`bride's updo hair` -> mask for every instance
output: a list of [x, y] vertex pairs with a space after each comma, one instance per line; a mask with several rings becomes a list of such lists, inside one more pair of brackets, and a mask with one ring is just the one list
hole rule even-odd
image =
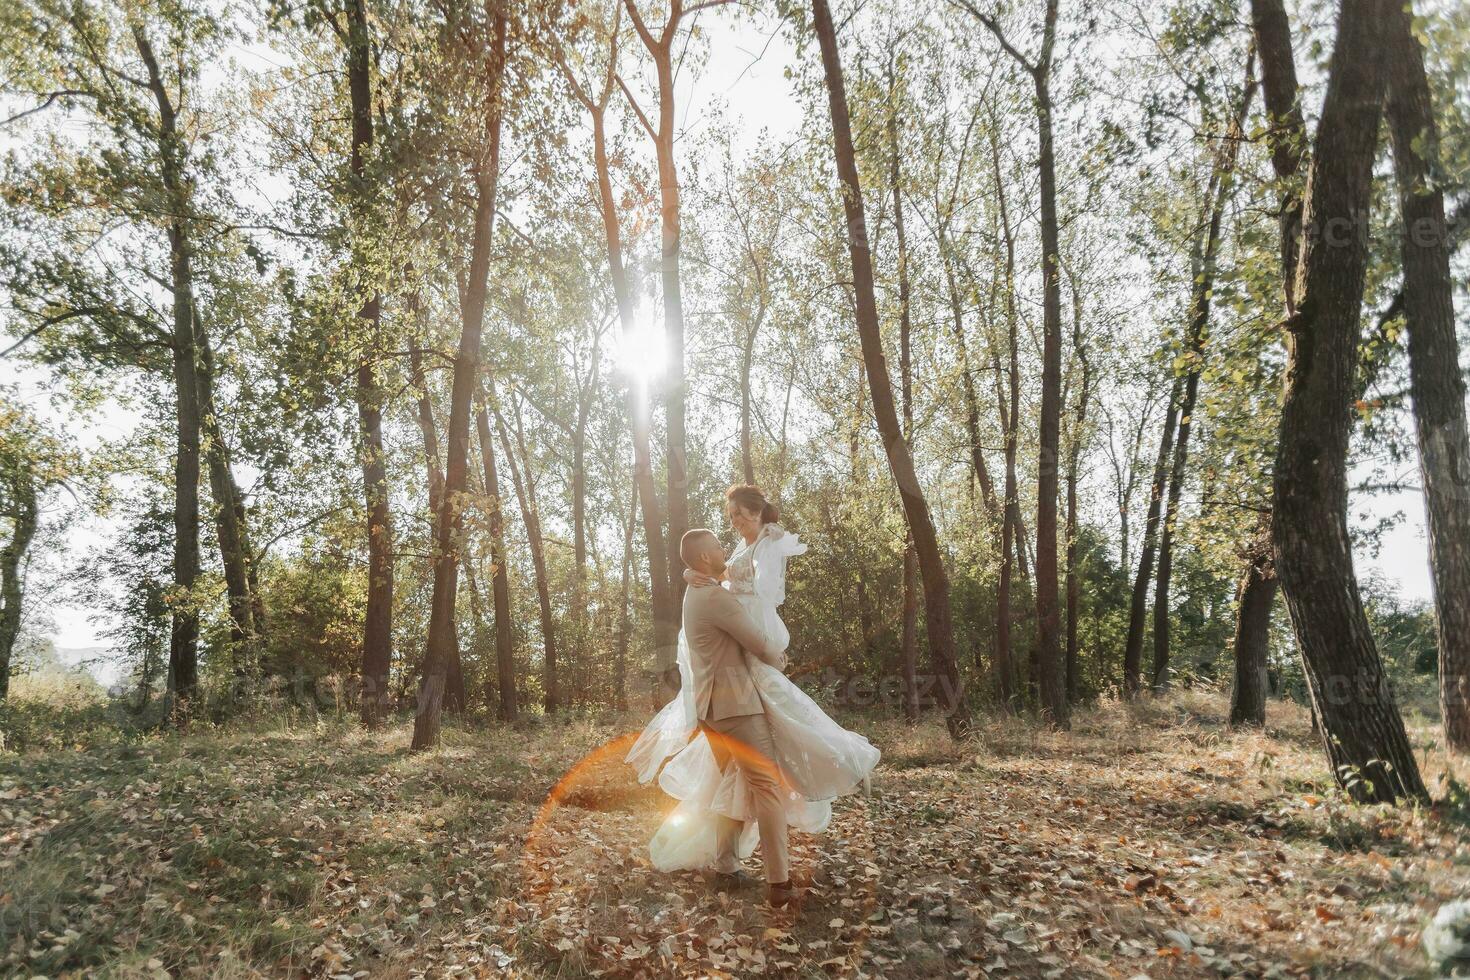
[[758, 487], [750, 485], [736, 485], [729, 488], [726, 494], [727, 501], [740, 507], [745, 511], [758, 513], [761, 525], [778, 523], [780, 515], [778, 508], [767, 500], [762, 490]]

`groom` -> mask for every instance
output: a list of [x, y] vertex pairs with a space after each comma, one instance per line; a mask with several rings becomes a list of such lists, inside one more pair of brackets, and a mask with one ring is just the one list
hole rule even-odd
[[[759, 830], [769, 904], [778, 907], [794, 904], [801, 896], [789, 878], [787, 829], [780, 777], [769, 724], [744, 656], [746, 651], [779, 669], [785, 668], [784, 651], [770, 647], [763, 632], [729, 591], [718, 587], [687, 588], [683, 603], [683, 628], [689, 648], [696, 713], [722, 771], [732, 760], [742, 771], [751, 790]], [[687, 567], [716, 579], [725, 569], [723, 549], [715, 535], [707, 529], [691, 529], [681, 539], [680, 556]], [[721, 816], [717, 871], [727, 882], [743, 879], [735, 852], [741, 823]]]

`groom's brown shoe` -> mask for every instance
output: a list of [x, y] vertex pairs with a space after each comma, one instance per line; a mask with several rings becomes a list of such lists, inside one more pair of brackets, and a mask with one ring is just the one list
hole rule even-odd
[[790, 908], [794, 910], [798, 908], [806, 893], [806, 889], [797, 886], [791, 880], [784, 882], [769, 884], [767, 890], [767, 904], [774, 908]]
[[747, 888], [755, 885], [758, 881], [755, 877], [742, 870], [738, 870], [731, 872], [712, 872], [707, 879], [710, 885], [716, 890], [721, 892]]

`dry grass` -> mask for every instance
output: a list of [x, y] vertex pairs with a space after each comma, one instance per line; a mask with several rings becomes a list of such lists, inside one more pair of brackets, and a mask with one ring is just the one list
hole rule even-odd
[[[816, 881], [801, 917], [765, 911], [755, 893], [713, 894], [696, 875], [659, 875], [646, 864], [646, 843], [667, 801], [634, 783], [608, 743], [642, 723], [635, 716], [469, 732], [450, 729], [439, 752], [410, 756], [407, 725], [372, 735], [338, 724], [215, 734], [0, 759], [0, 974], [156, 976], [674, 975], [916, 976], [1002, 974], [1030, 976], [1427, 975], [1417, 933], [1440, 902], [1466, 895], [1470, 834], [1454, 815], [1350, 806], [1332, 791], [1304, 711], [1273, 703], [1267, 732], [1225, 730], [1223, 698], [1209, 692], [1181, 692], [1131, 705], [1107, 704], [1079, 713], [1072, 732], [1058, 735], [1021, 720], [986, 720], [972, 743], [954, 746], [939, 725], [851, 719], [885, 750], [873, 797], [841, 800], [829, 834], [795, 840], [795, 863]], [[1445, 760], [1430, 748], [1425, 773], [1431, 783]], [[1433, 733], [1419, 718], [1418, 745]]]

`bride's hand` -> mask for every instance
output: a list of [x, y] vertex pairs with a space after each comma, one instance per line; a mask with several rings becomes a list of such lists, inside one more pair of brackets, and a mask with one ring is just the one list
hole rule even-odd
[[718, 585], [718, 580], [714, 578], [689, 568], [686, 568], [683, 572], [683, 577], [686, 583], [690, 586], [698, 588]]

